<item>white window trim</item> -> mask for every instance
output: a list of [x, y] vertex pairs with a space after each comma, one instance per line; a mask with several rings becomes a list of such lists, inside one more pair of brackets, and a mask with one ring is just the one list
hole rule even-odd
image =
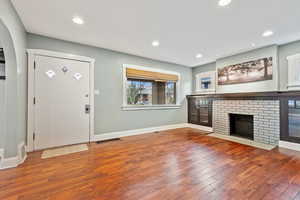
[[[196, 88], [195, 86], [196, 93], [215, 93], [216, 91], [216, 72], [214, 71], [207, 71], [209, 72], [204, 72], [196, 74], [195, 76], [195, 80]], [[201, 83], [200, 85], [200, 79], [204, 77], [211, 77], [212, 79], [212, 88], [210, 89], [201, 89], [200, 87]]]
[[[180, 73], [172, 71], [170, 71], [154, 68], [147, 67], [134, 65], [127, 64], [123, 64], [123, 99], [122, 110], [126, 111], [129, 110], [149, 110], [168, 109], [177, 109], [181, 107], [180, 100], [181, 95], [180, 91], [181, 77]], [[133, 69], [149, 71], [163, 73], [169, 74], [176, 75], [178, 76], [178, 80], [176, 83], [176, 104], [166, 105], [168, 104], [162, 105], [128, 105], [127, 102], [127, 81], [126, 70], [127, 68], [131, 68]]]
[[299, 75], [298, 71], [299, 71], [299, 67], [298, 63], [300, 62], [300, 54], [296, 54], [287, 57], [288, 65], [288, 72], [287, 89], [290, 90], [299, 90], [300, 88], [300, 83], [299, 76], [297, 78], [296, 75]]

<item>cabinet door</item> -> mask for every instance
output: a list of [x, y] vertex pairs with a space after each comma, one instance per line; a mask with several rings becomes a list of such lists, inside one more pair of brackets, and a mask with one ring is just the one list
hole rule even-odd
[[195, 98], [189, 98], [188, 101], [188, 122], [194, 124], [199, 124], [199, 114], [197, 106], [197, 99]]
[[283, 140], [293, 142], [300, 143], [300, 99], [290, 99], [282, 100], [281, 103], [281, 140]]
[[200, 97], [193, 97], [188, 99], [189, 104], [188, 102], [189, 107], [188, 112], [188, 122], [194, 124], [212, 127], [212, 100], [206, 98]]
[[199, 124], [205, 126], [210, 126], [211, 128], [212, 122], [212, 100], [204, 98], [200, 98], [199, 101], [198, 107], [199, 117]]

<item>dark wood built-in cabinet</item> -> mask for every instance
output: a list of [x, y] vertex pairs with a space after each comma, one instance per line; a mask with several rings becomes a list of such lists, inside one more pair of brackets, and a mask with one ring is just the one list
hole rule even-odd
[[281, 100], [281, 140], [292, 142], [300, 143], [300, 97], [291, 97], [289, 98], [285, 98]]
[[196, 97], [189, 97], [188, 100], [188, 122], [192, 124], [200, 125], [205, 126], [212, 127], [212, 99], [208, 98]]

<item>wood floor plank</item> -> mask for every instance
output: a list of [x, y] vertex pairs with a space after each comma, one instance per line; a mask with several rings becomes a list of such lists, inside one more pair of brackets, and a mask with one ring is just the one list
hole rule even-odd
[[199, 130], [185, 128], [122, 138], [122, 140], [98, 144], [94, 143], [90, 144], [88, 151], [46, 159], [40, 159], [41, 152], [30, 153], [27, 160], [20, 167], [0, 171], [0, 200], [7, 200], [96, 200], [190, 200], [249, 199], [300, 199], [300, 153], [280, 148], [268, 151], [244, 145], [207, 136]]

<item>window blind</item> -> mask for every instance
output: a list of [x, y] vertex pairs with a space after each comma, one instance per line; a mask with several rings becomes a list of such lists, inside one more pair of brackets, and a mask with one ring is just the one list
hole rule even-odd
[[158, 72], [147, 71], [145, 70], [141, 70], [130, 68], [126, 68], [126, 74], [127, 78], [136, 79], [142, 79], [158, 81], [178, 81], [179, 78], [178, 75], [162, 73]]

